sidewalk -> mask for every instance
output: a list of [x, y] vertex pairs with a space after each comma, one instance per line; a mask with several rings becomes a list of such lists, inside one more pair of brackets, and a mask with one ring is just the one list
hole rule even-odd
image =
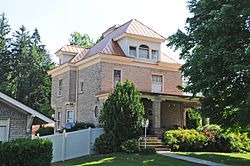
[[157, 153], [168, 157], [178, 159], [187, 161], [191, 162], [205, 165], [210, 166], [230, 166], [228, 165], [219, 163], [213, 162], [207, 160], [199, 159], [191, 157], [188, 157], [186, 156], [173, 154], [169, 152], [162, 152], [158, 151]]

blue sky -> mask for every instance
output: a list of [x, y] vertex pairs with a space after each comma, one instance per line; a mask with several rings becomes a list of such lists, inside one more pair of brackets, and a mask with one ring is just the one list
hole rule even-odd
[[[134, 18], [137, 19], [146, 25], [150, 27], [165, 37], [167, 37], [175, 32], [178, 28], [183, 29], [186, 18], [190, 15], [185, 5], [187, 5], [186, 0], [120, 0], [46, 0], [0, 0], [0, 12], [5, 12], [11, 26], [12, 30], [17, 30], [22, 25], [24, 25], [31, 31], [37, 27], [43, 42], [46, 46], [55, 61], [58, 61], [53, 54], [65, 44], [68, 44], [68, 38], [72, 32], [77, 31], [81, 33], [85, 33], [95, 40], [109, 27], [115, 24], [122, 24]], [[166, 50], [173, 58], [178, 59], [178, 53], [173, 53], [167, 49]]]

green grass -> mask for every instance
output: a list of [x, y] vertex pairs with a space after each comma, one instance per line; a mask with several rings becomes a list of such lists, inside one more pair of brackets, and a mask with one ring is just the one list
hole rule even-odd
[[237, 166], [250, 166], [250, 153], [224, 153], [206, 152], [177, 152], [173, 154], [179, 154], [191, 157], [200, 158], [198, 159], [203, 159], [220, 163], [222, 163]]
[[70, 160], [64, 162], [60, 162], [52, 164], [52, 166], [88, 166], [92, 165], [101, 166], [139, 166], [143, 165], [148, 166], [184, 166], [182, 165], [189, 166], [198, 166], [198, 164], [196, 164], [179, 160], [170, 158], [160, 155], [157, 154], [153, 155], [142, 156], [137, 154], [122, 154], [118, 153], [120, 154], [99, 155], [91, 155], [78, 158]]

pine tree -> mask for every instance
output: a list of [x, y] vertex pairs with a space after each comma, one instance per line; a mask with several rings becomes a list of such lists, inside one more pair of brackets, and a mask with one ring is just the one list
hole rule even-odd
[[8, 36], [11, 30], [6, 17], [4, 13], [3, 13], [1, 14], [0, 15], [0, 90], [1, 92], [10, 93], [8, 85], [8, 81], [10, 69], [10, 54], [9, 50], [10, 44], [10, 38], [8, 38]]

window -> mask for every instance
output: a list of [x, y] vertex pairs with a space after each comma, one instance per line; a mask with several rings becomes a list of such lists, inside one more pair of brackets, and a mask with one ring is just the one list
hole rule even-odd
[[82, 80], [80, 83], [80, 92], [83, 92], [84, 90], [84, 82]]
[[74, 111], [71, 111], [67, 110], [66, 115], [66, 123], [73, 123], [74, 121], [74, 116], [72, 115], [74, 115], [73, 112]]
[[62, 96], [62, 91], [63, 79], [59, 79], [58, 82], [58, 96]]
[[114, 89], [116, 87], [117, 83], [121, 82], [121, 70], [114, 70]]
[[136, 51], [136, 47], [130, 46], [129, 49], [129, 56], [134, 57], [136, 57], [136, 53], [137, 55]]
[[94, 115], [95, 119], [96, 118], [98, 117], [99, 111], [98, 106], [95, 106]]
[[158, 51], [156, 50], [152, 50], [152, 59], [157, 60], [158, 58]]
[[57, 129], [60, 129], [61, 127], [61, 112], [57, 112]]
[[159, 75], [152, 75], [152, 92], [162, 92], [163, 90], [163, 76]]
[[141, 58], [145, 58], [149, 59], [149, 47], [145, 45], [140, 45], [139, 48], [139, 57]]

